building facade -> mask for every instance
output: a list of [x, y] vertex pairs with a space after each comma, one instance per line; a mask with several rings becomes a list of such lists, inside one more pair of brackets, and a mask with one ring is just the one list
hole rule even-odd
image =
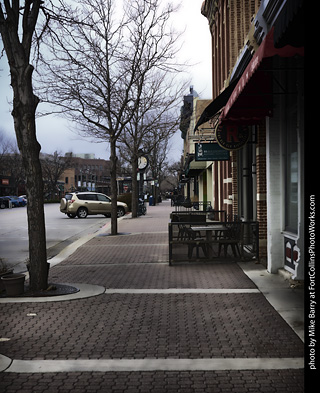
[[195, 134], [201, 136], [208, 121], [211, 127], [211, 133], [216, 142], [231, 154], [229, 160], [206, 161], [206, 167], [198, 175], [200, 182], [199, 189], [204, 189], [216, 210], [225, 210], [231, 216], [246, 221], [254, 220], [259, 222], [260, 259], [271, 273], [277, 273], [280, 268], [290, 273], [293, 279], [303, 279], [304, 263], [304, 182], [303, 178], [304, 164], [304, 43], [303, 24], [304, 6], [301, 0], [286, 1], [282, 0], [249, 1], [241, 0], [205, 0], [202, 5], [201, 13], [207, 18], [212, 38], [212, 84], [213, 100], [204, 110], [195, 126]]
[[111, 191], [111, 184], [110, 182], [111, 176], [110, 172], [111, 168], [110, 161], [92, 158], [84, 158], [76, 156], [69, 156], [70, 162], [71, 160], [70, 168], [64, 171], [59, 180], [64, 187], [64, 193], [83, 190], [101, 192], [109, 195]]
[[184, 189], [183, 191], [185, 199], [194, 202], [202, 201], [206, 202], [208, 200], [206, 190], [203, 186], [204, 184], [202, 178], [204, 172], [207, 166], [206, 160], [196, 160], [196, 149], [201, 141], [211, 137], [211, 127], [207, 122], [202, 126], [209, 133], [203, 132], [200, 138], [197, 132], [195, 132], [195, 126], [202, 112], [210, 102], [210, 100], [201, 100], [195, 90], [191, 86], [189, 95], [184, 96], [184, 103], [182, 109], [182, 120], [180, 126], [181, 136], [184, 141], [183, 151], [184, 153], [184, 172], [183, 176], [184, 180]]

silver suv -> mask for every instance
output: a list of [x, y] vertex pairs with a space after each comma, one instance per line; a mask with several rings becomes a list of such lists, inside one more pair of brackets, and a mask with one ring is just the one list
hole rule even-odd
[[[67, 214], [68, 218], [73, 218], [77, 216], [80, 218], [85, 218], [89, 215], [103, 214], [107, 217], [111, 217], [111, 198], [102, 193], [90, 192], [76, 192], [74, 193], [67, 193], [64, 198], [61, 199], [60, 206], [60, 212]], [[124, 203], [117, 201], [117, 213], [118, 217], [122, 216], [128, 212], [128, 206]]]

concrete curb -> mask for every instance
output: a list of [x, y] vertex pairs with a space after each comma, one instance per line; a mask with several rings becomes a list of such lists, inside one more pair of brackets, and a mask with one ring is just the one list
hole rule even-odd
[[304, 364], [303, 358], [246, 358], [245, 361], [241, 358], [191, 359], [171, 359], [167, 358], [159, 359], [152, 358], [138, 359], [87, 359], [65, 360], [13, 360], [6, 358], [3, 363], [9, 364], [5, 370], [8, 373], [36, 373], [83, 372], [108, 372], [113, 371], [117, 372], [126, 371], [130, 372], [163, 371], [205, 371], [228, 370], [258, 370], [275, 369], [279, 370], [284, 369], [299, 369], [303, 368]]

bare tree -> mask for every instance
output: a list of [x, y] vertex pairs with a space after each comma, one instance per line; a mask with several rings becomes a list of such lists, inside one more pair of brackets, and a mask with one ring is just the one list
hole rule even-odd
[[151, 83], [145, 83], [142, 88], [146, 90], [139, 106], [131, 121], [124, 130], [119, 139], [119, 146], [121, 155], [125, 160], [131, 164], [132, 191], [132, 217], [137, 217], [138, 186], [137, 175], [138, 159], [142, 152], [150, 156], [156, 150], [161, 146], [167, 146], [170, 137], [176, 132], [178, 124], [179, 116], [177, 107], [181, 98], [182, 92], [185, 88], [183, 82], [172, 83], [174, 78], [166, 71], [161, 77], [157, 75], [156, 80]]
[[[150, 165], [153, 179], [155, 179], [158, 181], [158, 185], [160, 185], [163, 179], [168, 162], [167, 158], [168, 156], [168, 142], [167, 140], [163, 140], [155, 146], [151, 152], [150, 157]], [[154, 195], [155, 200], [157, 201], [158, 197], [157, 192], [158, 194], [158, 188], [155, 188], [153, 193]]]
[[46, 190], [50, 196], [51, 199], [54, 198], [57, 191], [58, 180], [62, 174], [66, 169], [70, 168], [71, 164], [71, 157], [63, 157], [60, 152], [59, 154], [56, 150], [53, 155], [47, 154], [41, 154], [41, 162], [44, 180], [46, 186]]
[[5, 135], [5, 134], [0, 128], [0, 173], [4, 173], [5, 169], [6, 161], [8, 155], [13, 153], [16, 149], [13, 141]]
[[22, 160], [17, 146], [16, 141], [6, 136], [0, 128], [0, 174], [3, 175], [10, 176], [11, 180], [10, 179], [11, 188], [15, 187], [15, 194], [18, 194], [19, 186], [24, 185], [25, 181], [25, 177], [24, 168], [22, 164]]
[[182, 165], [181, 160], [168, 165], [165, 165], [163, 169], [161, 178], [160, 189], [163, 192], [171, 191], [178, 187], [179, 183], [179, 176], [183, 169]]
[[28, 216], [29, 249], [30, 267], [30, 289], [38, 290], [47, 288], [47, 279], [48, 275], [47, 264], [46, 241], [43, 200], [43, 181], [39, 155], [41, 147], [36, 138], [36, 130], [35, 115], [39, 100], [34, 93], [32, 82], [32, 77], [34, 68], [30, 63], [30, 58], [33, 38], [42, 2], [41, 0], [25, 0], [21, 6], [19, 1], [0, 0], [0, 32], [4, 49], [8, 60], [11, 78], [11, 84], [13, 91], [13, 109], [12, 113], [18, 146], [20, 150], [25, 171], [28, 202], [27, 208]]
[[[51, 35], [46, 37], [50, 56], [46, 57], [42, 73], [47, 81], [48, 76], [51, 83], [45, 85], [47, 101], [59, 105], [63, 114], [79, 126], [81, 132], [101, 140], [108, 140], [110, 144], [112, 214], [111, 227], [111, 234], [117, 234], [117, 214], [116, 210], [117, 188], [116, 180], [117, 154], [116, 148], [119, 137], [139, 112], [140, 104], [145, 103], [144, 96], [147, 90], [142, 87], [152, 80], [156, 80], [149, 75], [175, 70], [176, 36], [168, 27], [168, 21], [174, 9], [170, 4], [162, 5], [161, 0], [135, 0], [124, 2], [123, 11], [116, 0], [83, 0], [81, 4], [75, 3], [68, 5], [61, 0], [62, 7], [59, 11], [59, 20], [51, 22]], [[65, 20], [63, 24], [58, 21]]]

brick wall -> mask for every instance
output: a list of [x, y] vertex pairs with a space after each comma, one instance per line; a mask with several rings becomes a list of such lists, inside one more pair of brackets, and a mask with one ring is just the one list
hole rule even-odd
[[244, 47], [246, 38], [250, 28], [252, 18], [257, 12], [260, 6], [261, 0], [230, 0], [228, 10], [228, 23], [230, 32], [229, 37], [229, 46], [230, 50], [229, 54], [230, 62], [230, 67], [233, 67], [239, 55], [242, 48]]
[[[202, 9], [204, 14], [208, 20], [212, 36], [212, 90], [214, 99], [224, 90], [227, 81], [240, 53], [246, 42], [253, 17], [257, 12], [260, 6], [261, 0], [206, 0], [203, 5]], [[231, 159], [228, 164], [214, 163], [212, 172], [214, 187], [214, 202], [213, 204], [215, 209], [225, 209], [228, 213], [233, 215], [238, 214], [238, 171], [237, 164], [238, 153], [235, 151], [231, 153]], [[266, 208], [266, 155], [265, 126], [260, 129], [257, 150], [257, 218], [260, 222], [260, 254], [264, 259], [266, 255], [266, 249], [267, 229], [266, 220], [267, 215]], [[231, 202], [230, 195], [232, 195], [232, 205]]]
[[228, 78], [232, 69], [234, 66], [242, 48], [244, 47], [246, 38], [248, 34], [253, 17], [257, 12], [260, 6], [261, 0], [205, 0], [202, 9], [202, 13], [208, 20], [212, 37], [212, 83], [213, 99], [216, 98], [225, 87], [225, 82]]

